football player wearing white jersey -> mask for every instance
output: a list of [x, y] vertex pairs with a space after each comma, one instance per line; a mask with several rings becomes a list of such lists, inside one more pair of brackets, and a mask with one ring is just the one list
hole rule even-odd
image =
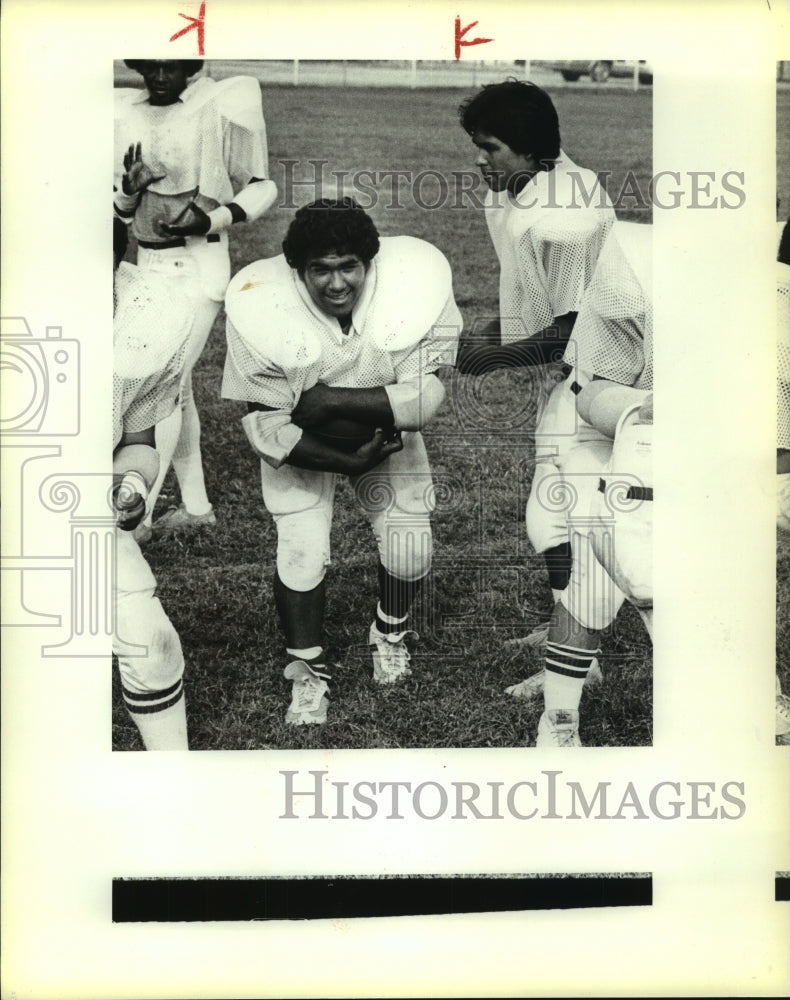
[[[577, 417], [574, 398], [590, 377], [572, 358], [564, 369], [560, 366], [583, 294], [592, 277], [599, 252], [614, 221], [614, 211], [595, 173], [574, 164], [561, 148], [558, 115], [549, 94], [533, 84], [512, 80], [487, 86], [460, 107], [460, 122], [478, 149], [477, 164], [490, 189], [486, 196], [485, 217], [500, 265], [499, 318], [483, 334], [484, 345], [470, 340], [461, 346], [457, 367], [464, 374], [480, 375], [499, 368], [547, 365], [538, 405], [536, 436], [536, 466], [526, 513], [527, 534], [535, 550], [544, 556], [555, 601], [567, 586], [572, 559], [564, 510], [539, 500], [547, 481], [561, 479], [564, 461], [571, 450], [581, 442], [600, 440], [599, 432]], [[536, 644], [545, 638], [545, 627], [526, 640]]]
[[578, 365], [593, 376], [576, 398], [580, 416], [600, 433], [598, 440], [577, 445], [568, 455], [563, 472], [577, 499], [568, 519], [573, 555], [570, 579], [557, 604], [549, 627], [543, 676], [535, 675], [510, 691], [529, 698], [543, 686], [545, 709], [539, 723], [536, 746], [579, 746], [579, 706], [584, 683], [598, 653], [599, 633], [613, 621], [626, 597], [637, 607], [652, 638], [652, 373], [652, 226], [617, 222], [608, 236], [574, 327], [569, 348]]
[[127, 244], [126, 226], [115, 218], [114, 233], [113, 486], [113, 503], [117, 514], [114, 595], [116, 618], [113, 652], [117, 655], [124, 701], [147, 750], [188, 750], [183, 676], [184, 662], [179, 637], [155, 594], [156, 581], [133, 535], [146, 512], [146, 500], [159, 472], [159, 456], [155, 448], [154, 426], [176, 408], [185, 359], [190, 347], [191, 303], [157, 274], [146, 274], [132, 264], [120, 263]]
[[142, 270], [159, 273], [193, 301], [193, 324], [180, 395], [180, 406], [155, 431], [162, 467], [151, 492], [148, 514], [136, 534], [141, 542], [151, 537], [154, 506], [171, 461], [179, 484], [181, 504], [158, 519], [153, 529], [159, 534], [213, 524], [217, 521], [206, 491], [200, 447], [200, 423], [192, 388], [192, 369], [203, 351], [230, 277], [228, 230], [233, 223], [258, 220], [276, 200], [276, 186], [267, 177], [267, 148], [259, 82], [249, 77], [235, 77], [218, 82], [204, 77], [188, 82], [204, 66], [201, 60], [125, 60], [127, 66], [143, 75], [145, 90], [121, 89], [115, 91], [115, 212], [132, 227], [137, 243], [137, 264]]
[[379, 684], [390, 684], [410, 673], [408, 614], [412, 603], [431, 566], [432, 536], [429, 516], [434, 506], [431, 471], [420, 429], [433, 417], [444, 399], [444, 388], [435, 371], [442, 365], [452, 365], [462, 321], [453, 297], [451, 268], [441, 252], [425, 241], [405, 236], [380, 239], [374, 223], [352, 198], [318, 200], [297, 211], [283, 243], [284, 256], [253, 262], [233, 277], [226, 299], [228, 349], [222, 395], [249, 403], [243, 426], [260, 463], [264, 503], [275, 521], [278, 539], [274, 593], [290, 661], [284, 675], [294, 682], [286, 722], [299, 725], [326, 721], [328, 676], [324, 645], [325, 578], [336, 483], [340, 476], [348, 476], [357, 500], [374, 531], [379, 551], [379, 601], [368, 638], [373, 651], [373, 677]]
[[[777, 368], [777, 456], [776, 460], [777, 482], [777, 523], [780, 533], [780, 544], [786, 544], [790, 536], [790, 219], [784, 226], [781, 233], [777, 259], [777, 317], [778, 321]], [[781, 681], [777, 670], [776, 685], [776, 739], [779, 744], [790, 744], [790, 697], [782, 692]], [[786, 664], [780, 661], [777, 666], [782, 669]]]

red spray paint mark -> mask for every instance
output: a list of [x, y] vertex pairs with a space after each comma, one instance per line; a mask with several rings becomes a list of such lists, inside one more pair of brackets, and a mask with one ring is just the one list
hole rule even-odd
[[198, 43], [198, 55], [204, 55], [204, 30], [206, 2], [201, 2], [197, 18], [180, 12], [179, 16], [190, 22], [187, 26], [173, 35], [169, 40], [172, 42], [188, 33], [189, 31], [196, 30]]
[[467, 46], [472, 46], [487, 43], [494, 40], [490, 38], [478, 38], [466, 40], [464, 36], [479, 23], [476, 21], [472, 22], [462, 29], [461, 24], [460, 16], [456, 16], [455, 21], [455, 59], [459, 61], [461, 53], [461, 48]]

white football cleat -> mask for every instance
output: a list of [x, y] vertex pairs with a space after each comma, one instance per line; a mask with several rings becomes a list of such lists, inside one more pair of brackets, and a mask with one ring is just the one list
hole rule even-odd
[[[545, 679], [545, 670], [541, 669], [521, 682], [510, 686], [505, 689], [505, 693], [517, 698], [528, 700], [533, 699], [543, 691]], [[603, 675], [597, 658], [592, 660], [591, 665], [584, 682], [584, 686], [603, 683]]]
[[286, 679], [293, 681], [292, 699], [286, 714], [286, 724], [293, 725], [322, 724], [326, 722], [328, 705], [327, 696], [329, 675], [313, 668], [303, 661], [297, 660], [287, 665], [284, 671]]
[[557, 709], [544, 712], [540, 718], [535, 747], [567, 747], [582, 746], [579, 735], [579, 712], [574, 710]]
[[212, 506], [206, 513], [198, 515], [193, 514], [187, 511], [185, 506], [182, 502], [178, 507], [171, 508], [152, 524], [152, 534], [157, 537], [170, 535], [176, 533], [190, 531], [206, 527], [213, 527], [218, 522]]
[[374, 622], [370, 628], [368, 644], [373, 647], [373, 678], [378, 684], [387, 685], [395, 683], [402, 678], [411, 675], [411, 670], [408, 665], [411, 658], [405, 642], [407, 636], [416, 640], [420, 637], [415, 631], [410, 630], [394, 633], [382, 633]]

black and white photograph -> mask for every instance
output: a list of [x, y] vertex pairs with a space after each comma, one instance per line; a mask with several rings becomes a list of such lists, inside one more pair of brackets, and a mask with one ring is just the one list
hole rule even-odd
[[787, 511], [785, 224], [790, 210], [788, 0], [606, 2], [383, 5], [142, 0], [134, 9], [85, 0], [66, 7], [6, 0], [3, 37], [2, 478], [3, 996], [36, 998], [290, 996], [782, 996], [790, 988]]
[[[136, 489], [123, 516], [119, 567], [133, 551], [140, 573], [118, 583], [118, 636], [150, 647], [149, 657], [121, 654], [115, 747], [180, 748], [207, 749], [632, 745], [651, 744], [651, 627], [652, 219], [652, 78], [645, 60], [622, 60], [608, 80], [590, 59], [592, 87], [561, 63], [298, 63], [126, 60], [116, 65], [115, 186], [117, 257], [127, 257], [115, 276], [121, 417], [135, 435], [155, 424], [159, 472], [149, 485], [144, 516]], [[150, 325], [139, 286], [159, 329], [154, 350], [166, 365], [183, 367], [178, 406], [158, 422], [159, 393], [138, 373], [140, 325]], [[120, 476], [154, 457], [126, 434], [114, 461]], [[162, 348], [164, 307], [177, 308], [172, 347]], [[157, 578], [157, 592], [131, 538], [131, 532]]]

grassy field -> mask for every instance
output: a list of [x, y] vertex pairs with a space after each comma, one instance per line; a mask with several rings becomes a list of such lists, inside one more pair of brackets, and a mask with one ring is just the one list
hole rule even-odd
[[[376, 551], [372, 534], [345, 485], [338, 490], [328, 582], [327, 646], [330, 657], [342, 665], [334, 670], [329, 721], [325, 727], [286, 728], [283, 720], [291, 688], [281, 675], [286, 659], [270, 592], [275, 552], [275, 529], [261, 501], [258, 466], [239, 425], [244, 405], [219, 399], [225, 351], [222, 313], [194, 374], [208, 490], [219, 519], [215, 530], [149, 545], [145, 551], [159, 583], [159, 595], [181, 637], [185, 655], [190, 744], [193, 749], [433, 747], [506, 747], [532, 744], [541, 707], [506, 697], [503, 690], [540, 666], [536, 653], [506, 653], [503, 642], [526, 632], [550, 615], [551, 597], [543, 565], [527, 545], [523, 518], [533, 459], [533, 377], [525, 371], [492, 373], [470, 394], [471, 383], [451, 371], [444, 374], [449, 399], [425, 435], [441, 497], [435, 518], [435, 570], [413, 614], [420, 635], [411, 679], [393, 689], [379, 689], [369, 676], [366, 640], [376, 601]], [[370, 212], [383, 235], [409, 234], [430, 240], [446, 254], [453, 268], [455, 294], [466, 324], [497, 313], [498, 270], [482, 212], [453, 194], [452, 172], [474, 170], [474, 148], [457, 123], [456, 110], [464, 92], [383, 90], [354, 91], [262, 87], [272, 175], [285, 199], [287, 172], [300, 181], [314, 178], [313, 159], [328, 160], [327, 170], [433, 170], [450, 179], [447, 199], [436, 179], [427, 178], [416, 197], [408, 184], [399, 186], [399, 207], [390, 207], [391, 184], [382, 184], [382, 199]], [[630, 169], [645, 192], [652, 168], [651, 90], [598, 92], [565, 89], [555, 92], [565, 149], [577, 163], [611, 173], [610, 194], [615, 195]], [[586, 745], [648, 745], [652, 734], [652, 671], [650, 642], [636, 613], [627, 605], [603, 641], [605, 683], [583, 698], [581, 736]], [[230, 240], [234, 271], [253, 260], [277, 254], [294, 209], [280, 206], [258, 225], [235, 227]], [[113, 745], [117, 750], [142, 747], [121, 702], [116, 675], [113, 698]], [[617, 213], [647, 223], [651, 213], [627, 203]], [[160, 512], [178, 500], [172, 476], [160, 500]], [[298, 205], [319, 195], [311, 184], [294, 188]]]

